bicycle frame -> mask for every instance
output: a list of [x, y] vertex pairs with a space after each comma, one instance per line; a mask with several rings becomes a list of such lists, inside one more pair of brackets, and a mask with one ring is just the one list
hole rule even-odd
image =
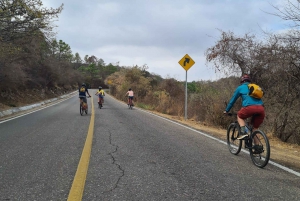
[[84, 102], [83, 98], [80, 98], [80, 113], [82, 116], [84, 111], [87, 115], [88, 111], [88, 106], [87, 102]]

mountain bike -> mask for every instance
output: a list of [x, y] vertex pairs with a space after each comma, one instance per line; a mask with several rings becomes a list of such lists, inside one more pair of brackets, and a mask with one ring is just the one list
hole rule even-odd
[[133, 109], [134, 104], [133, 104], [132, 99], [133, 98], [127, 97], [129, 100], [128, 108], [131, 109]]
[[[253, 131], [253, 127], [249, 124], [249, 120], [248, 119], [244, 122], [246, 122], [245, 129], [249, 131], [249, 136], [241, 140], [237, 139], [239, 134], [241, 133], [240, 127], [237, 121], [237, 120], [234, 122], [229, 124], [227, 131], [227, 143], [230, 153], [237, 155], [240, 153], [242, 146], [244, 140], [244, 147], [249, 150], [250, 156], [252, 161], [256, 166], [261, 168], [265, 167], [268, 163], [270, 158], [270, 146], [268, 138], [264, 132], [260, 130]], [[231, 115], [237, 116], [237, 114], [235, 113], [228, 113], [229, 116], [233, 116]]]
[[103, 97], [99, 97], [98, 107], [100, 110], [103, 106]]
[[[80, 98], [80, 113], [82, 117], [83, 113], [87, 114], [88, 112], [88, 107], [87, 103], [84, 102], [83, 99], [84, 98]], [[90, 97], [85, 97], [88, 98]]]

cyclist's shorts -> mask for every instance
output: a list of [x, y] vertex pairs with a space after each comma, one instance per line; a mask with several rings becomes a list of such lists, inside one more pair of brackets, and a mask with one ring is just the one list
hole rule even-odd
[[99, 98], [104, 98], [104, 96], [99, 94], [99, 96], [98, 94]]
[[79, 98], [83, 100], [83, 102], [87, 103], [87, 98], [82, 96], [79, 96]]
[[263, 106], [261, 105], [253, 105], [245, 107], [244, 107], [239, 110], [238, 114], [237, 114], [239, 118], [244, 119], [251, 117], [252, 117], [251, 122], [254, 128], [259, 128], [259, 127], [263, 122], [265, 115], [265, 111]]
[[129, 99], [133, 100], [134, 96], [128, 96]]

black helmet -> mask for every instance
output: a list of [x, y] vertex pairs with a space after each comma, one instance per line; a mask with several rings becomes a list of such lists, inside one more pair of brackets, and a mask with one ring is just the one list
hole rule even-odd
[[82, 83], [82, 86], [86, 86], [86, 84], [84, 83]]
[[102, 89], [101, 85], [100, 87], [99, 85], [99, 89]]
[[241, 79], [240, 83], [249, 82], [251, 82], [251, 79], [249, 75], [248, 74], [244, 74], [241, 78]]
[[129, 88], [129, 91], [131, 91], [131, 88]]

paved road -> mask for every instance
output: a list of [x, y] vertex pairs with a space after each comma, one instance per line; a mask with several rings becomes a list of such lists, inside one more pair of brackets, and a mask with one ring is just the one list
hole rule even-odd
[[[138, 109], [129, 110], [125, 104], [118, 101], [107, 95], [102, 109], [94, 108], [95, 112], [91, 153], [83, 194], [82, 200], [168, 200], [172, 201], [193, 200], [300, 200], [300, 177], [282, 170], [272, 165], [268, 165], [265, 169], [259, 169], [253, 165], [249, 156], [243, 153], [238, 156], [231, 155], [228, 151], [226, 145], [180, 125]], [[0, 123], [0, 200], [56, 200], [67, 200], [69, 195], [87, 137], [90, 130], [91, 114], [80, 116], [77, 96], [61, 103], [10, 121]], [[96, 96], [91, 99], [96, 106]]]

